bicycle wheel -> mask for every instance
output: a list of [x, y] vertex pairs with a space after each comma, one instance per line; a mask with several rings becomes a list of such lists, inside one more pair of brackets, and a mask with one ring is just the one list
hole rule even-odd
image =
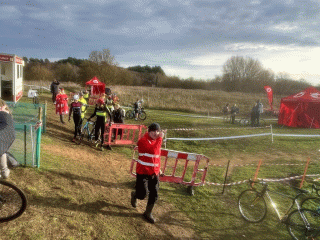
[[27, 200], [25, 194], [18, 187], [11, 183], [4, 181], [0, 181], [0, 222], [6, 222], [14, 219], [22, 215], [22, 213], [26, 210], [27, 204]]
[[244, 126], [248, 126], [250, 123], [249, 119], [245, 118], [241, 118], [243, 119], [240, 119], [239, 124]]
[[259, 193], [255, 190], [248, 189], [248, 190], [243, 191], [240, 195], [238, 199], [238, 204], [239, 210], [241, 215], [246, 221], [254, 223], [261, 222], [265, 217], [267, 212], [267, 208], [265, 200]]
[[[318, 235], [319, 231], [320, 218], [320, 214], [314, 211], [306, 209], [300, 209], [301, 213], [297, 210], [292, 211], [288, 216], [286, 224], [287, 224], [287, 229], [291, 237], [296, 240], [309, 239], [313, 239]], [[309, 225], [308, 229], [306, 225], [302, 218], [302, 214], [303, 215]]]
[[144, 120], [148, 117], [147, 116], [145, 112], [146, 111], [141, 111], [138, 115], [138, 116], [140, 120]]
[[129, 110], [125, 113], [127, 114], [125, 115], [127, 119], [133, 119], [134, 115], [134, 112], [131, 110]]
[[319, 213], [320, 213], [320, 198], [316, 197], [309, 197], [305, 199], [301, 202], [301, 208], [306, 209], [308, 209], [316, 211]]

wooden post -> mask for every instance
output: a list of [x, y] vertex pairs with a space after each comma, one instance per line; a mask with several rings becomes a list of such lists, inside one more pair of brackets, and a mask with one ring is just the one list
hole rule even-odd
[[[253, 181], [256, 181], [259, 171], [261, 164], [262, 164], [262, 160], [260, 159], [255, 173]], [[254, 184], [253, 182], [252, 187]]]
[[309, 157], [305, 166], [304, 172], [301, 183], [300, 184], [300, 190], [302, 188], [305, 178], [308, 167], [310, 161], [310, 157]]
[[226, 168], [225, 178], [223, 186], [222, 195], [224, 193], [226, 181], [227, 179], [228, 172], [230, 161], [231, 160], [228, 160], [227, 169]]

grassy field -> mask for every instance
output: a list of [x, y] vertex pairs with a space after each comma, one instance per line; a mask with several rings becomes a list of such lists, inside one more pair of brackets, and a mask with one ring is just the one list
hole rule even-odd
[[[112, 151], [101, 152], [89, 145], [78, 146], [71, 143], [73, 128], [72, 122], [65, 125], [60, 124], [50, 101], [50, 94], [45, 93], [39, 97], [42, 102], [48, 101], [47, 132], [42, 136], [41, 165], [40, 169], [28, 168], [18, 168], [12, 171], [10, 179], [25, 191], [29, 200], [29, 206], [25, 214], [14, 221], [0, 225], [2, 232], [0, 239], [262, 239], [291, 239], [284, 224], [279, 223], [275, 214], [270, 207], [267, 217], [262, 223], [250, 224], [240, 217], [237, 205], [237, 199], [242, 190], [248, 188], [247, 184], [227, 186], [222, 194], [226, 165], [230, 160], [230, 166], [227, 179], [228, 183], [246, 180], [254, 176], [259, 159], [263, 161], [257, 178], [282, 178], [302, 174], [308, 157], [311, 161], [307, 174], [317, 174], [319, 167], [318, 156], [319, 138], [299, 138], [277, 137], [272, 140], [270, 136], [222, 140], [182, 141], [168, 140], [166, 144], [167, 148], [179, 151], [203, 154], [211, 159], [205, 186], [196, 187], [194, 197], [188, 194], [185, 186], [171, 183], [161, 183], [160, 196], [154, 214], [158, 221], [155, 225], [147, 224], [141, 216], [145, 206], [145, 201], [139, 202], [138, 209], [132, 209], [129, 202], [130, 193], [134, 185], [134, 179], [130, 176], [129, 171], [132, 155], [132, 148], [127, 146], [115, 146]], [[114, 86], [112, 89], [117, 92], [124, 106], [134, 102], [137, 96], [144, 98], [148, 118], [142, 123], [126, 119], [126, 123], [143, 124], [147, 125], [155, 121], [159, 122], [162, 127], [168, 129], [166, 138], [202, 138], [247, 135], [270, 132], [270, 128], [253, 129], [225, 123], [219, 118], [220, 114], [219, 107], [231, 99], [248, 108], [256, 98], [266, 99], [262, 95], [246, 97], [240, 94], [231, 95], [226, 93], [203, 91], [193, 91]], [[268, 119], [267, 123], [272, 125], [272, 131], [278, 133], [319, 134], [319, 130], [311, 129], [295, 129], [277, 126], [276, 121]], [[271, 188], [293, 196], [295, 193], [288, 184], [300, 184], [299, 180], [292, 182], [285, 181], [269, 183]], [[276, 199], [283, 214], [288, 204], [287, 199]], [[186, 179], [190, 179], [192, 171], [188, 169]], [[200, 107], [190, 108], [191, 102]], [[305, 189], [310, 189], [310, 184], [304, 184]], [[198, 115], [207, 116], [209, 111], [209, 117], [193, 117]], [[24, 97], [23, 101], [32, 101]], [[190, 129], [184, 131], [178, 128]], [[206, 95], [211, 97], [205, 100]]]

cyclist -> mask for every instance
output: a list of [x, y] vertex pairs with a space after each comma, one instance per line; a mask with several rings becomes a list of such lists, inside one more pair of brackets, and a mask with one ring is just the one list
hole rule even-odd
[[134, 106], [135, 120], [139, 119], [138, 118], [138, 114], [141, 108], [141, 103], [143, 102], [139, 100], [141, 99], [137, 99], [137, 100], [134, 104]]
[[14, 141], [15, 139], [15, 130], [12, 116], [6, 103], [1, 99], [0, 100], [0, 165], [1, 177], [4, 178], [8, 178], [10, 173], [10, 170], [8, 169], [7, 162], [7, 155], [6, 153]]
[[89, 100], [89, 90], [84, 90], [83, 93], [83, 97], [86, 101], [88, 104]]
[[[100, 150], [103, 151], [104, 135], [105, 127], [108, 117], [111, 121], [111, 115], [103, 100], [104, 99], [99, 98], [97, 101], [97, 103], [94, 112], [90, 117], [88, 120], [90, 121], [94, 116], [97, 116], [96, 120], [95, 129], [95, 143], [98, 144], [99, 130], [101, 130], [101, 141]], [[108, 145], [105, 147], [110, 150], [111, 150], [111, 147]]]
[[88, 107], [86, 99], [85, 100], [84, 95], [81, 91], [79, 94], [79, 102], [83, 103], [82, 104], [81, 109], [81, 116], [80, 127], [82, 126], [83, 120]]
[[69, 122], [71, 118], [71, 114], [73, 114], [73, 118], [75, 126], [74, 136], [72, 140], [72, 142], [75, 142], [76, 137], [79, 133], [79, 137], [81, 134], [81, 117], [82, 111], [81, 113], [82, 104], [83, 103], [79, 102], [79, 95], [74, 95], [73, 97], [74, 101], [71, 103], [69, 117]]
[[109, 95], [105, 96], [107, 95], [104, 96], [106, 97], [105, 102], [106, 106], [109, 110], [109, 112], [112, 112], [114, 109], [113, 104], [114, 106], [114, 102], [111, 94]]

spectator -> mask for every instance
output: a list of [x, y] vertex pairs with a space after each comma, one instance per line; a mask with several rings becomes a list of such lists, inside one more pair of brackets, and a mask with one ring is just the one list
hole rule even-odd
[[257, 110], [256, 117], [257, 126], [260, 126], [260, 116], [263, 112], [263, 105], [261, 101], [259, 100], [257, 101], [257, 105], [256, 112]]
[[138, 114], [141, 108], [141, 102], [138, 98], [137, 100], [134, 104], [134, 106], [135, 120], [139, 119], [138, 118]]
[[65, 124], [64, 120], [63, 119], [63, 115], [65, 115], [69, 113], [68, 101], [68, 97], [65, 93], [63, 88], [61, 88], [59, 93], [56, 98], [56, 114], [58, 114], [60, 115], [60, 119], [61, 123]]
[[229, 108], [229, 103], [225, 103], [227, 104], [223, 107], [222, 111], [224, 115], [227, 115], [228, 114], [230, 109]]
[[235, 122], [235, 117], [238, 113], [239, 115], [239, 109], [236, 104], [234, 104], [231, 109], [230, 114], [231, 112], [231, 123], [234, 124]]
[[55, 105], [56, 103], [56, 97], [59, 92], [59, 86], [60, 82], [56, 79], [53, 79], [55, 80], [51, 83], [50, 90], [52, 94], [52, 100]]
[[[124, 123], [125, 111], [121, 108], [119, 104], [115, 104], [114, 109], [112, 113], [112, 118], [114, 123]], [[123, 130], [122, 129], [118, 129], [118, 135], [120, 135], [120, 139], [122, 138], [122, 134]], [[114, 140], [115, 138], [116, 140], [116, 133], [117, 129], [113, 129]]]
[[10, 171], [8, 168], [7, 163], [7, 154], [6, 154], [15, 139], [15, 132], [12, 115], [11, 114], [7, 105], [1, 98], [0, 101], [0, 166], [1, 178], [5, 178], [4, 179], [9, 177]]

